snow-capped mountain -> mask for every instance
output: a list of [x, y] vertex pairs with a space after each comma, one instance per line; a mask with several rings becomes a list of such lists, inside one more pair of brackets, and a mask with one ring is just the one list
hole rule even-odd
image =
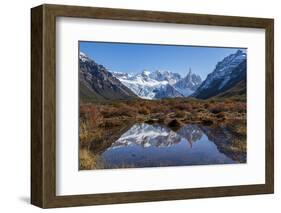
[[246, 53], [240, 50], [237, 51], [237, 52], [226, 57], [222, 61], [218, 62], [214, 70], [207, 77], [202, 83], [201, 76], [192, 73], [190, 68], [186, 76], [183, 79], [179, 74], [164, 70], [165, 71], [157, 70], [152, 72], [147, 70], [142, 71], [141, 73], [133, 74], [118, 72], [112, 72], [108, 70], [102, 65], [98, 64], [83, 53], [81, 52], [79, 56], [80, 74], [79, 73], [81, 83], [80, 92], [82, 98], [100, 100], [129, 99], [137, 97], [145, 99], [156, 99], [182, 97], [188, 97], [190, 96], [202, 99], [206, 99], [214, 96], [221, 97], [229, 97], [235, 95], [246, 95]]
[[179, 143], [183, 140], [191, 145], [202, 138], [203, 134], [199, 127], [195, 125], [186, 125], [181, 128], [176, 132], [166, 127], [159, 125], [151, 125], [144, 123], [140, 123], [134, 125], [117, 140], [111, 146], [113, 149], [125, 146], [136, 145], [142, 146], [143, 148], [152, 147], [152, 146], [157, 147], [169, 147]]
[[178, 73], [174, 73], [169, 71], [164, 71], [156, 70], [155, 72], [151, 72], [147, 71], [146, 72], [149, 78], [153, 79], [157, 81], [166, 81], [171, 85], [175, 84], [175, 83], [181, 79], [181, 77]]
[[116, 73], [117, 72], [113, 72], [113, 75], [117, 78], [134, 93], [141, 98], [148, 99], [155, 99], [156, 94], [158, 89], [162, 87], [164, 87], [169, 83], [166, 81], [158, 81], [149, 77], [151, 73], [147, 71], [143, 71], [142, 73], [131, 75], [125, 73], [121, 74], [120, 72]]
[[[116, 72], [112, 72], [115, 77], [119, 79], [122, 83], [134, 92], [138, 97], [145, 99], [155, 99], [168, 98], [181, 97], [185, 97], [189, 95], [200, 85], [201, 81], [201, 77], [190, 73], [185, 78], [181, 78], [181, 77], [178, 73], [174, 73], [169, 71], [163, 71], [157, 70], [153, 72], [147, 71], [149, 70], [145, 70], [140, 73], [134, 75], [125, 73]], [[180, 82], [178, 87], [175, 86]], [[199, 77], [200, 81], [197, 81]]]
[[85, 53], [81, 52], [79, 54], [79, 60], [84, 63], [91, 60]]
[[151, 147], [149, 146], [164, 147], [170, 146], [173, 144], [179, 143], [181, 139], [181, 137], [166, 127], [164, 127], [157, 125], [151, 125], [144, 123], [139, 123], [141, 124], [136, 124], [129, 130], [125, 133], [114, 143], [112, 147], [129, 146], [127, 145], [133, 144], [137, 144], [143, 147]]
[[156, 99], [169, 98], [184, 97], [184, 95], [177, 91], [174, 87], [169, 84], [168, 84], [161, 86], [161, 87], [154, 90], [155, 93], [155, 97], [154, 98]]
[[[222, 61], [218, 62], [213, 72], [208, 75], [207, 77], [194, 93], [193, 92], [192, 96], [197, 98], [206, 99], [226, 92], [232, 88], [238, 85], [245, 85], [246, 79], [246, 59], [247, 61], [246, 53], [240, 50], [237, 51], [237, 52], [226, 57]], [[244, 84], [240, 84], [243, 80]]]
[[102, 65], [98, 64], [84, 53], [80, 52], [79, 57], [79, 92], [81, 99], [86, 101], [97, 100], [127, 100], [137, 98], [137, 96], [129, 89], [125, 86], [115, 77]]
[[193, 73], [192, 72], [190, 67], [188, 74], [186, 76], [175, 83], [174, 86], [178, 92], [179, 92], [186, 97], [190, 95], [199, 87], [202, 82], [202, 80], [200, 76]]

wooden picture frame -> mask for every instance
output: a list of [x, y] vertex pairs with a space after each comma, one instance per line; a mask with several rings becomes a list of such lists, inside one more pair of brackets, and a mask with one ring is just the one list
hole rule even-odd
[[[45, 4], [31, 9], [31, 110], [32, 114], [31, 121], [31, 204], [44, 208], [122, 203], [172, 200], [196, 198], [261, 194], [273, 193], [274, 189], [274, 72], [274, 23], [273, 19], [256, 18], [193, 14], [162, 12], [133, 10], [102, 8], [56, 5], [51, 5]], [[266, 143], [266, 170], [265, 184], [200, 188], [182, 189], [113, 193], [60, 196], [56, 196], [56, 83], [56, 17], [88, 18], [118, 20], [185, 24], [258, 28], [265, 29], [266, 35], [266, 118], [266, 135], [265, 139]]]

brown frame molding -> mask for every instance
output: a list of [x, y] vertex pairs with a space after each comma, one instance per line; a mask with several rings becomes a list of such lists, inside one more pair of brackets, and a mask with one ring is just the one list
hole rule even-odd
[[[193, 14], [149, 11], [118, 9], [86, 7], [58, 5], [49, 5], [45, 4], [31, 9], [31, 119], [31, 203], [37, 206], [45, 208], [90, 205], [124, 203], [155, 201], [228, 196], [260, 194], [274, 193], [274, 20], [272, 19], [241, 17]], [[67, 17], [103, 19], [170, 23], [203, 25], [260, 28], [265, 29], [266, 33], [266, 135], [266, 184], [236, 186], [199, 188], [191, 189], [179, 189], [151, 191], [113, 193], [82, 195], [56, 196], [56, 114], [56, 87], [55, 83], [56, 69], [56, 59], [55, 55], [56, 49], [56, 17]]]

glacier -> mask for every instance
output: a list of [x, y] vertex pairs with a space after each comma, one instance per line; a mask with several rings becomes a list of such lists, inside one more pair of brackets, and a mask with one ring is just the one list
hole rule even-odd
[[[168, 98], [183, 97], [187, 97], [195, 91], [195, 89], [202, 83], [200, 76], [192, 74], [190, 70], [186, 77], [181, 78], [180, 74], [165, 70], [161, 71], [162, 70], [157, 70], [152, 72], [144, 69], [141, 73], [131, 74], [119, 72], [112, 71], [112, 74], [139, 97], [145, 99], [151, 100], [155, 99]], [[200, 80], [196, 82], [196, 78]]]

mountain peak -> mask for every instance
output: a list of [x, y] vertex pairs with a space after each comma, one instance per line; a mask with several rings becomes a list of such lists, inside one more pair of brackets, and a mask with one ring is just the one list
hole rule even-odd
[[151, 73], [151, 72], [145, 69], [146, 70], [143, 70], [141, 74], [145, 76], [149, 76]]
[[226, 57], [221, 61], [217, 63], [217, 64], [214, 71], [216, 73], [222, 73], [218, 75], [222, 75], [226, 73], [224, 72], [231, 72], [232, 68], [236, 66], [242, 62], [242, 61], [246, 60], [246, 53], [245, 53], [241, 50], [237, 50], [235, 53], [231, 54]]
[[237, 50], [236, 52], [225, 57], [222, 61], [218, 62], [213, 72], [209, 74], [205, 80], [192, 96], [204, 99], [215, 96], [229, 89], [234, 86], [241, 81], [246, 81], [246, 58], [247, 60], [246, 54], [241, 50]]
[[187, 75], [190, 76], [192, 72], [191, 69], [191, 67], [189, 67], [189, 70]]
[[80, 51], [79, 55], [82, 57], [87, 57], [87, 55], [83, 52]]
[[126, 100], [135, 99], [137, 96], [129, 89], [125, 86], [115, 77], [102, 65], [98, 64], [91, 59], [85, 54], [81, 51], [79, 54], [79, 79], [80, 85], [79, 90], [80, 96], [83, 101], [87, 101], [96, 100], [100, 101], [107, 100]]
[[238, 55], [243, 54], [243, 51], [239, 49], [239, 50], [236, 51], [235, 55]]
[[83, 61], [83, 62], [90, 61], [90, 58], [84, 53], [80, 51], [79, 55], [79, 59]]
[[189, 96], [191, 94], [199, 87], [202, 82], [202, 80], [200, 76], [193, 73], [192, 72], [191, 68], [189, 66], [189, 69], [187, 75], [174, 84], [175, 88], [182, 94], [185, 96]]

